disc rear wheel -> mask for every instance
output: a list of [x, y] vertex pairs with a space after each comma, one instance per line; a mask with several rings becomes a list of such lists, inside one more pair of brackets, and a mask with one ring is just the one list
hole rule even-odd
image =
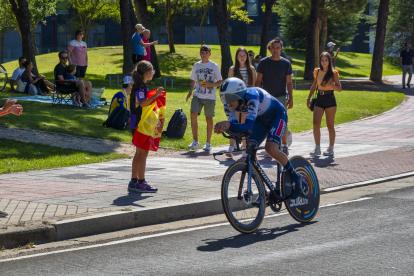
[[[317, 176], [311, 164], [304, 158], [300, 156], [295, 156], [290, 159], [290, 161], [296, 172], [300, 173], [302, 175], [304, 183], [302, 193], [298, 198], [285, 200], [285, 206], [292, 217], [299, 222], [309, 222], [314, 218], [319, 208], [320, 196], [319, 184]], [[285, 172], [282, 175], [282, 181], [281, 190], [283, 196], [288, 196], [293, 192], [292, 182], [289, 174]]]

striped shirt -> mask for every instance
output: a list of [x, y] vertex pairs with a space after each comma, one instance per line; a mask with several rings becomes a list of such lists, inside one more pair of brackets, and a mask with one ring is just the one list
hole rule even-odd
[[248, 75], [247, 68], [245, 67], [243, 68], [239, 68], [239, 71], [242, 77], [242, 79], [245, 83], [247, 87], [248, 85], [248, 78], [249, 80]]

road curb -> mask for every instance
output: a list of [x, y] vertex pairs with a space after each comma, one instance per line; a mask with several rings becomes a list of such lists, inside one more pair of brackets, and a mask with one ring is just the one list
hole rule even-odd
[[[157, 224], [180, 220], [219, 214], [223, 213], [222, 203], [220, 198], [216, 198], [198, 202], [146, 209], [142, 210], [138, 209], [133, 209], [130, 211], [119, 211], [68, 220], [60, 221], [48, 226], [29, 227], [20, 229], [15, 227], [0, 233], [0, 247], [12, 248], [32, 242], [36, 244], [62, 240], [116, 231], [137, 227]], [[414, 172], [411, 172], [402, 174], [351, 184], [321, 190], [321, 194], [325, 194], [379, 183], [414, 176]]]
[[34, 244], [44, 243], [48, 242], [55, 241], [57, 236], [56, 228], [51, 225], [44, 225], [40, 226], [33, 226], [14, 228], [7, 229], [1, 232], [0, 233], [0, 249], [3, 245], [6, 248], [12, 248], [26, 245], [31, 242], [36, 243]]

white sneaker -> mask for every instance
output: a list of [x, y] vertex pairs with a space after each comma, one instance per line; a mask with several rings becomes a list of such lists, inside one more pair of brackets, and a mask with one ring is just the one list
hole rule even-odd
[[310, 152], [310, 155], [313, 156], [317, 156], [321, 155], [321, 153], [320, 146], [317, 146], [316, 144], [314, 151]]
[[224, 154], [227, 155], [225, 156], [229, 158], [233, 158], [233, 154], [232, 153], [230, 153], [234, 151], [234, 147], [230, 146], [228, 150], [229, 153]]
[[245, 151], [242, 151], [242, 157], [245, 158], [246, 156], [246, 152], [244, 147], [240, 148]]
[[212, 148], [210, 143], [206, 142], [204, 148], [203, 146], [203, 150], [208, 151], [210, 151]]
[[199, 148], [200, 147], [199, 142], [198, 142], [194, 140], [193, 141], [187, 148], [194, 149]]
[[334, 154], [334, 150], [333, 146], [329, 146], [327, 150], [324, 152], [323, 153], [324, 156], [333, 156]]

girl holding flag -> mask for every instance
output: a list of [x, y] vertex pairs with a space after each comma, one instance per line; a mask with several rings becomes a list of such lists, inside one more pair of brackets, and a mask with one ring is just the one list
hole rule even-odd
[[[130, 123], [133, 136], [132, 142], [136, 147], [136, 152], [132, 162], [132, 176], [128, 186], [128, 190], [143, 193], [156, 193], [158, 189], [149, 185], [145, 180], [145, 168], [149, 150], [157, 151], [162, 130], [162, 126], [165, 116], [165, 94], [161, 86], [156, 90], [149, 91], [146, 82], [153, 79], [154, 72], [153, 67], [149, 61], [140, 61], [132, 74], [133, 84], [130, 100], [131, 119]], [[151, 125], [152, 120], [149, 125], [145, 120], [150, 117], [158, 119], [158, 126]]]

